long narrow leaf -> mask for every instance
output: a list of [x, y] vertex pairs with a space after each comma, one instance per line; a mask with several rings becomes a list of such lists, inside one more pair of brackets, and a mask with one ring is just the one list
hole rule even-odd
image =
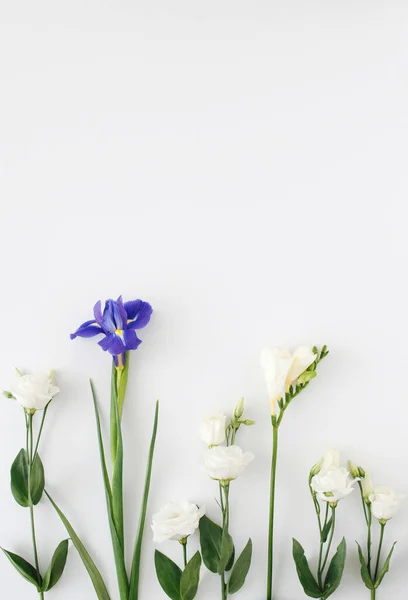
[[107, 467], [103, 442], [99, 412], [97, 402], [96, 392], [92, 380], [90, 380], [92, 394], [95, 412], [99, 448], [100, 452], [101, 465], [106, 497], [107, 511], [111, 535], [114, 556], [121, 598], [127, 599], [129, 588], [129, 583], [126, 571], [124, 551], [119, 538], [114, 521], [112, 505], [112, 494]]
[[110, 597], [102, 577], [94, 562], [73, 528], [69, 521], [49, 495], [46, 490], [45, 493], [62, 521], [84, 565], [87, 570], [99, 600], [110, 600]]
[[112, 482], [112, 508], [113, 518], [118, 537], [123, 550], [124, 550], [124, 527], [123, 504], [123, 444], [120, 419], [119, 414], [118, 400], [116, 384], [116, 374], [112, 371], [112, 389], [111, 404], [113, 408], [113, 416], [115, 420], [117, 438], [117, 442], [115, 459], [113, 463]]
[[141, 512], [135, 546], [132, 564], [130, 587], [129, 600], [138, 600], [141, 553], [146, 517], [148, 500], [150, 488], [153, 460], [158, 427], [159, 411], [159, 400], [156, 404], [154, 422], [148, 458], [145, 481]]

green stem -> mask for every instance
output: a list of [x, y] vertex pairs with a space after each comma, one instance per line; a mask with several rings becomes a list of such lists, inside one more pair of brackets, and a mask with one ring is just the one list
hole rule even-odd
[[383, 542], [385, 526], [385, 524], [381, 523], [381, 529], [379, 545], [375, 570], [374, 579], [374, 583], [377, 579], [377, 577], [379, 568], [380, 558]]
[[[41, 579], [37, 546], [36, 535], [35, 530], [34, 509], [31, 497], [31, 476], [33, 460], [33, 428], [32, 424], [33, 420], [33, 414], [27, 414], [27, 432], [26, 441], [27, 445], [26, 449], [28, 457], [29, 466], [28, 475], [28, 490], [29, 500], [31, 533], [34, 557], [35, 565], [37, 571], [39, 587], [41, 585]], [[43, 591], [39, 591], [39, 596], [41, 600], [45, 599]]]
[[183, 543], [182, 541], [183, 553], [183, 557], [184, 569], [187, 565], [187, 561], [188, 563], [187, 556], [187, 537]]
[[364, 514], [367, 525], [368, 525], [368, 521], [367, 510], [366, 504], [364, 498], [363, 487], [361, 481], [358, 481], [359, 489], [360, 487], [360, 492], [362, 503]]
[[47, 412], [50, 402], [44, 407], [42, 418], [38, 435], [33, 455], [33, 461], [34, 461], [37, 455], [38, 451], [38, 449], [42, 433]]
[[[279, 419], [276, 422], [276, 416], [272, 416], [273, 437], [271, 471], [270, 484], [270, 499], [269, 522], [268, 551], [268, 564], [267, 587], [267, 600], [272, 600], [272, 591], [273, 583], [272, 579], [273, 575], [273, 548], [274, 526], [275, 498], [276, 476], [278, 445], [278, 435]], [[281, 411], [279, 418], [281, 418], [283, 411]]]
[[[228, 534], [230, 517], [229, 510], [229, 484], [223, 487], [220, 483], [220, 494], [222, 511], [223, 521], [223, 535]], [[225, 571], [221, 575], [222, 600], [227, 600], [228, 595], [227, 590], [227, 586], [225, 576]]]
[[[327, 524], [329, 505], [330, 504], [326, 503], [326, 506], [324, 522], [323, 528], [320, 529], [320, 546], [318, 564], [318, 583], [320, 588], [322, 588], [322, 575], [323, 571], [322, 566], [323, 550], [324, 546], [324, 542], [322, 538], [322, 534]], [[319, 518], [319, 524], [320, 522], [320, 516]]]
[[372, 589], [374, 590], [371, 590], [371, 600], [376, 600], [376, 589]]
[[370, 577], [371, 577], [371, 537], [372, 515], [371, 506], [372, 505], [368, 506], [367, 523], [367, 529], [368, 527], [367, 536], [367, 566]]
[[335, 513], [336, 507], [332, 506], [332, 522], [329, 540], [328, 543], [323, 564], [321, 568], [321, 573], [323, 573], [327, 563], [331, 546], [333, 539], [335, 527]]

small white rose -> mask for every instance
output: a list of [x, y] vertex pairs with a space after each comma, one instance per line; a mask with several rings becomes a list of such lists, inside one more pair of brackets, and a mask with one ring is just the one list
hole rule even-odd
[[202, 419], [200, 430], [202, 441], [208, 446], [216, 446], [224, 442], [226, 438], [225, 434], [226, 424], [226, 415], [212, 415], [206, 417]]
[[254, 458], [253, 454], [249, 452], [243, 452], [240, 447], [233, 445], [228, 447], [222, 446], [218, 446], [208, 449], [205, 455], [204, 462], [207, 473], [213, 479], [227, 482], [235, 479], [240, 476], [248, 464], [252, 462]]
[[172, 540], [179, 541], [184, 539], [193, 534], [197, 529], [201, 518], [205, 512], [205, 508], [198, 508], [197, 505], [185, 501], [177, 503], [170, 503], [166, 505], [157, 513], [153, 517], [151, 526], [154, 535], [153, 540], [158, 543], [168, 540]]
[[23, 375], [18, 373], [11, 385], [10, 392], [12, 396], [24, 409], [31, 410], [42, 410], [60, 390], [53, 382], [52, 375], [48, 374], [29, 374]]
[[386, 486], [375, 486], [373, 492], [369, 497], [371, 503], [372, 513], [377, 520], [384, 522], [390, 520], [396, 513], [400, 506], [403, 496], [397, 494], [390, 488]]
[[354, 489], [353, 486], [356, 483], [357, 479], [352, 480], [346, 468], [342, 467], [331, 467], [322, 470], [312, 478], [311, 485], [312, 489], [316, 492], [318, 499], [325, 502], [336, 503], [352, 493]]

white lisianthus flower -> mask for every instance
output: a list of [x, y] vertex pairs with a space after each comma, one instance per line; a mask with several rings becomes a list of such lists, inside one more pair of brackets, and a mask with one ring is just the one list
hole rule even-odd
[[336, 468], [340, 467], [340, 451], [335, 449], [329, 449], [324, 456], [323, 458], [322, 469]]
[[233, 445], [231, 446], [216, 446], [208, 450], [205, 455], [204, 462], [207, 473], [212, 479], [224, 482], [228, 482], [235, 479], [240, 476], [248, 464], [254, 460], [254, 455], [248, 451], [244, 453], [240, 447]]
[[299, 376], [306, 371], [311, 364], [316, 360], [317, 356], [313, 351], [311, 347], [301, 346], [296, 349], [292, 356], [293, 360], [290, 370], [288, 374], [287, 383], [288, 388], [292, 382], [298, 379]]
[[12, 397], [27, 411], [43, 410], [56, 394], [60, 391], [58, 387], [54, 385], [52, 374], [21, 374], [17, 372], [16, 376], [11, 386], [9, 394]]
[[224, 442], [226, 438], [225, 432], [226, 426], [226, 415], [212, 415], [203, 418], [200, 429], [201, 438], [205, 444], [209, 447], [216, 446]]
[[374, 487], [371, 476], [370, 477], [369, 473], [365, 473], [363, 480], [362, 489], [363, 487], [363, 496], [366, 503], [370, 503], [370, 497], [374, 492]]
[[151, 526], [154, 535], [153, 540], [158, 543], [168, 540], [182, 541], [194, 533], [197, 529], [201, 518], [205, 512], [205, 508], [198, 508], [197, 505], [185, 501], [177, 503], [170, 503], [166, 505], [157, 513], [153, 517]]
[[353, 485], [357, 482], [357, 478], [352, 480], [346, 468], [342, 467], [330, 467], [328, 468], [324, 468], [311, 479], [311, 487], [316, 493], [319, 500], [335, 504], [353, 492]]
[[403, 496], [395, 493], [392, 489], [387, 486], [375, 486], [373, 493], [368, 497], [371, 503], [372, 513], [379, 521], [384, 523], [392, 518], [396, 513], [401, 503]]

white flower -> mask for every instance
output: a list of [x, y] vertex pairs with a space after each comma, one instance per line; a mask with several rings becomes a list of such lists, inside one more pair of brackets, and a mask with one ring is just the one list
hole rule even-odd
[[386, 486], [375, 486], [373, 493], [368, 497], [371, 503], [372, 513], [379, 521], [387, 521], [395, 515], [399, 507], [403, 497], [402, 495], [398, 495], [390, 488]]
[[235, 479], [242, 474], [246, 466], [252, 462], [254, 458], [253, 454], [249, 452], [243, 452], [240, 447], [233, 445], [228, 447], [222, 446], [218, 446], [211, 448], [206, 452], [204, 460], [205, 467], [209, 476], [213, 479], [223, 481], [230, 481]]
[[366, 502], [370, 502], [370, 497], [374, 492], [374, 486], [371, 477], [368, 473], [365, 473], [362, 486], [363, 488], [363, 495], [364, 499]]
[[151, 526], [154, 534], [153, 540], [158, 543], [168, 540], [172, 540], [179, 541], [184, 539], [193, 534], [199, 526], [199, 521], [205, 512], [204, 508], [199, 508], [194, 504], [185, 501], [177, 503], [170, 503], [166, 505], [156, 514], [153, 517]]
[[271, 408], [272, 414], [275, 414], [275, 407], [276, 401], [283, 397], [285, 393], [289, 388], [292, 382], [296, 380], [314, 361], [317, 357], [309, 347], [298, 347], [292, 355], [288, 350], [276, 349], [264, 349], [261, 354], [260, 360], [261, 366], [264, 369], [266, 382], [271, 403]]
[[13, 398], [24, 408], [28, 410], [42, 410], [59, 391], [59, 388], [53, 384], [52, 374], [28, 374], [24, 375], [18, 373], [11, 385], [10, 392]]
[[225, 441], [226, 417], [225, 415], [212, 415], [204, 418], [201, 423], [200, 434], [201, 432], [201, 438], [207, 446], [215, 446], [220, 444]]
[[328, 468], [324, 468], [312, 478], [311, 485], [312, 489], [316, 492], [318, 499], [330, 503], [336, 503], [354, 491], [353, 485], [356, 483], [357, 479], [352, 480], [346, 468], [342, 467], [330, 467]]
[[340, 451], [335, 449], [329, 449], [324, 456], [323, 458], [322, 469], [336, 468], [340, 467]]

